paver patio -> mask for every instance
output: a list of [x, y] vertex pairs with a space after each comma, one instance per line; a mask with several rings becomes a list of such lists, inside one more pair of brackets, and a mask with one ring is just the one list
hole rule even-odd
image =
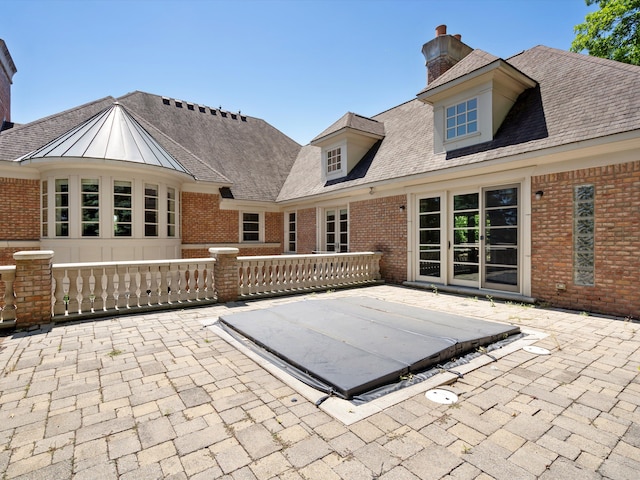
[[76, 323], [47, 325], [35, 331], [13, 333], [0, 342], [0, 471], [4, 478], [45, 479], [281, 479], [535, 479], [636, 479], [640, 470], [640, 324], [628, 321], [384, 285], [319, 294], [329, 296], [365, 295], [426, 308], [514, 324], [544, 332], [549, 336], [535, 344], [551, 350], [551, 355], [536, 355], [520, 350], [470, 372], [447, 388], [460, 395], [457, 405], [437, 405], [420, 393], [348, 426], [330, 416], [278, 378], [204, 326], [225, 313], [304, 299], [300, 296]]

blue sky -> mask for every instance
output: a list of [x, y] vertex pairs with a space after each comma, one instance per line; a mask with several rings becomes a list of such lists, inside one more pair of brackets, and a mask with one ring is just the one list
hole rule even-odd
[[423, 44], [434, 37], [437, 25], [447, 24], [449, 34], [461, 33], [463, 42], [503, 58], [540, 44], [567, 51], [574, 36], [573, 28], [592, 10], [583, 0], [275, 0], [192, 0], [170, 1], [136, 0], [0, 0], [0, 36], [6, 43], [18, 70], [12, 86], [12, 121], [24, 123], [107, 96], [115, 97], [138, 90], [228, 110], [264, 119], [303, 145], [349, 110], [369, 117], [413, 98], [426, 84], [426, 71], [421, 50]]

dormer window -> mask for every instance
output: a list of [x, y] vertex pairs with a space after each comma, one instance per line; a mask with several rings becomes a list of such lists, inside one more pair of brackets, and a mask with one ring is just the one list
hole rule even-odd
[[348, 154], [347, 141], [343, 141], [341, 142], [334, 142], [322, 148], [323, 170], [325, 180], [333, 180], [341, 178], [347, 175]]
[[334, 172], [341, 170], [342, 166], [342, 156], [341, 151], [342, 151], [340, 147], [326, 151], [327, 159], [327, 174], [330, 175]]
[[478, 102], [477, 97], [451, 106], [446, 108], [446, 140], [452, 140], [478, 131], [478, 115], [477, 106]]
[[374, 145], [384, 138], [384, 123], [349, 112], [311, 141], [311, 145], [321, 148], [322, 173], [324, 181], [332, 181], [346, 177]]

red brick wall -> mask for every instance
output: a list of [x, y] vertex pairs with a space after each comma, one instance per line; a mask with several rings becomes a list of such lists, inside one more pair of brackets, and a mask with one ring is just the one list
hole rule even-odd
[[[277, 212], [265, 212], [265, 243], [278, 243], [283, 245], [284, 235], [284, 217], [283, 213]], [[283, 252], [285, 247], [281, 247], [279, 254]]]
[[[40, 180], [30, 180], [10, 178], [0, 178], [0, 190], [2, 197], [0, 204], [0, 240], [10, 240], [40, 241]], [[0, 265], [14, 265], [13, 255], [16, 251], [29, 250], [28, 248], [0, 248]]]
[[316, 242], [316, 208], [309, 208], [297, 210], [296, 220], [297, 222], [297, 254], [309, 254], [318, 249]]
[[[219, 207], [220, 195], [188, 192], [182, 192], [182, 241], [184, 245], [195, 244], [203, 244], [212, 246], [223, 244], [239, 244], [239, 212], [235, 210], [221, 210]], [[265, 226], [265, 243], [278, 243], [276, 247], [256, 247], [249, 245], [240, 248], [239, 255], [268, 255], [281, 254], [283, 250], [282, 244], [283, 238], [283, 214], [276, 212], [266, 212], [264, 216]], [[189, 249], [183, 249], [182, 254], [183, 258], [201, 258], [210, 256], [207, 248]]]
[[239, 215], [237, 211], [219, 209], [219, 195], [187, 192], [183, 192], [181, 205], [182, 217], [181, 229], [182, 233], [182, 240], [184, 244], [231, 243], [238, 243]]
[[[543, 190], [545, 195], [539, 200], [532, 200], [532, 296], [558, 307], [640, 318], [640, 298], [638, 287], [640, 273], [640, 162], [631, 163], [532, 177], [532, 191]], [[593, 184], [595, 189], [595, 286], [577, 286], [573, 282], [573, 190], [576, 185]], [[556, 290], [556, 283], [566, 284], [566, 290]]]
[[353, 252], [362, 251], [378, 251], [383, 253], [380, 266], [382, 278], [388, 283], [400, 283], [406, 280], [407, 274], [407, 221], [406, 210], [399, 208], [406, 205], [408, 198], [404, 195], [393, 196], [349, 203], [349, 250]]

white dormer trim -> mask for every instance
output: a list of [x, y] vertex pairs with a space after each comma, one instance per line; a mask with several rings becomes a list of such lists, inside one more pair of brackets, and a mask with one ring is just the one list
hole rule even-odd
[[[503, 60], [499, 59], [475, 71], [446, 83], [425, 91], [417, 96], [420, 100], [433, 106], [434, 118], [434, 153], [440, 153], [491, 141], [511, 108], [523, 91], [536, 85], [536, 82], [520, 72]], [[477, 97], [477, 131], [447, 139], [446, 134], [446, 109], [452, 106]]]
[[[326, 181], [342, 178], [347, 175], [348, 155], [346, 138], [338, 142], [322, 147], [322, 162], [323, 180]], [[340, 157], [340, 164], [338, 168], [334, 164], [330, 166], [329, 163], [329, 158], [337, 151]]]

